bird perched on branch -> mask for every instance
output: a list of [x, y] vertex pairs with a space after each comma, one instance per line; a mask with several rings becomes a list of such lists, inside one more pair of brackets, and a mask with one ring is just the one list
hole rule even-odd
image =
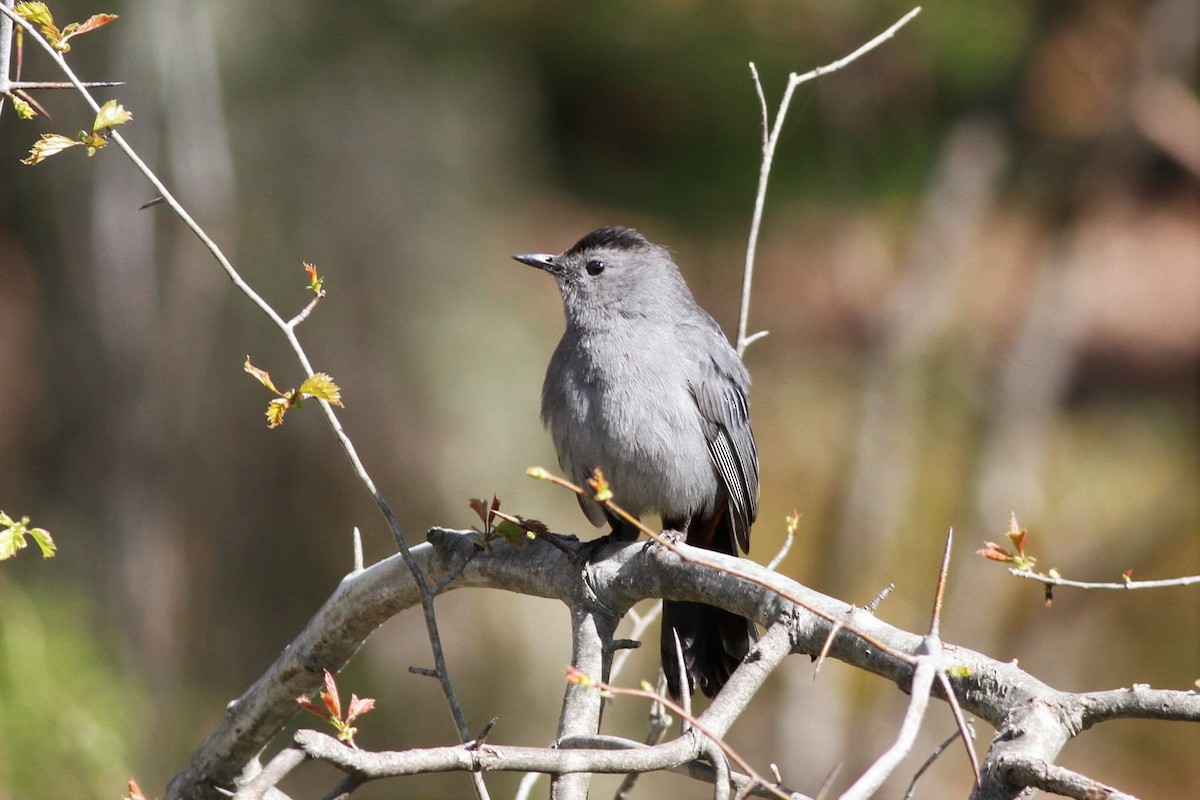
[[[758, 458], [748, 410], [749, 373], [715, 320], [697, 304], [667, 249], [650, 242], [634, 229], [606, 226], [588, 234], [562, 254], [519, 254], [513, 258], [554, 275], [563, 299], [567, 327], [550, 361], [543, 388], [541, 416], [552, 434], [560, 464], [572, 480], [583, 486], [596, 468], [603, 470], [616, 503], [634, 515], [659, 513], [665, 529], [683, 535], [687, 544], [731, 555], [748, 550], [751, 525], [756, 520], [759, 484]], [[758, 639], [754, 623], [733, 613], [699, 602], [665, 601], [661, 653], [670, 693], [679, 698], [681, 686], [675, 640], [679, 641], [689, 685], [713, 697]], [[615, 537], [633, 540], [638, 531], [588, 496], [578, 497], [584, 512], [596, 527], [608, 522]]]

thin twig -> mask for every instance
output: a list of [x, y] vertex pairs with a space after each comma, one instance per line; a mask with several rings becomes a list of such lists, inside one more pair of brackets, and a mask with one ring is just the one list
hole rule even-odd
[[[836, 637], [844, 627], [844, 621], [838, 620], [831, 628], [815, 661], [812, 680], [816, 680], [825, 661]], [[864, 611], [873, 615], [877, 607], [891, 592], [894, 588], [894, 584], [889, 583], [871, 602], [862, 607]]]
[[357, 526], [354, 526], [352, 534], [353, 573], [361, 572], [364, 568], [364, 561], [361, 532]]
[[[948, 747], [960, 736], [958, 729], [934, 748], [930, 755], [914, 774], [914, 775], [902, 800], [910, 800], [915, 792], [915, 786], [919, 780], [927, 770], [945, 750]], [[968, 720], [968, 728], [974, 737], [974, 728]]]
[[[653, 746], [659, 744], [672, 723], [673, 719], [662, 704], [657, 702], [650, 705], [649, 715], [649, 727], [643, 743], [649, 746]], [[632, 771], [625, 776], [614, 795], [614, 800], [625, 800], [632, 791], [641, 773]], [[658, 694], [666, 694], [666, 689], [665, 675], [660, 671], [657, 688]], [[656, 609], [661, 609], [661, 602], [656, 605]]]
[[539, 780], [545, 773], [537, 772], [528, 772], [522, 778], [519, 784], [518, 789], [514, 796], [514, 800], [527, 800], [531, 795], [533, 789]]
[[[628, 615], [634, 617], [633, 625], [628, 635], [630, 639], [641, 640], [649, 628], [659, 617], [662, 611], [662, 600], [655, 602], [644, 614], [636, 615], [631, 610]], [[610, 681], [615, 682], [625, 663], [632, 654], [632, 649], [626, 649], [614, 656], [613, 662], [610, 672]]]
[[876, 596], [874, 599], [862, 608], [869, 613], [874, 614], [880, 604], [895, 590], [895, 583], [888, 583]]
[[301, 748], [294, 744], [281, 750], [253, 776], [240, 785], [232, 800], [258, 800], [274, 787], [296, 767], [307, 759], [309, 755]]
[[[12, 86], [9, 80], [10, 55], [12, 45], [13, 25], [11, 17], [6, 15], [0, 22], [0, 90], [6, 90]], [[0, 7], [10, 10], [15, 0], [0, 0]], [[0, 112], [4, 104], [0, 103]]]
[[767, 569], [776, 570], [780, 563], [782, 563], [790, 551], [795, 539], [795, 533], [793, 528], [789, 526], [786, 532], [785, 540], [774, 556], [767, 565]]
[[344, 777], [328, 792], [322, 800], [344, 800], [349, 797], [352, 793], [364, 783], [364, 779], [360, 776], [352, 774]]
[[[395, 513], [377, 488], [330, 404], [323, 399], [317, 398], [329, 424], [351, 463], [355, 473], [383, 514], [419, 590], [428, 634], [440, 684], [449, 706], [460, 740], [468, 742], [470, 735], [462, 709], [450, 678], [433, 607], [433, 598], [424, 575], [414, 560]], [[263, 312], [283, 333], [307, 376], [312, 376], [314, 372], [305, 350], [296, 336], [295, 327], [302, 317], [290, 323], [284, 320], [241, 276], [219, 247], [117, 131], [111, 130], [110, 137], [158, 192], [166, 203], [211, 253], [233, 284]], [[42, 47], [96, 113], [100, 112], [100, 105], [67, 63], [62, 54], [54, 50], [35, 28], [5, 5], [0, 5], [0, 12], [27, 31], [32, 39]], [[472, 774], [473, 784], [481, 799], [488, 796], [480, 775]]]
[[919, 658], [913, 673], [910, 702], [896, 740], [841, 797], [841, 800], [865, 800], [873, 795], [911, 749], [926, 711], [933, 681], [940, 668], [940, 649], [935, 648], [935, 652], [923, 655]]
[[[972, 769], [976, 785], [980, 785], [981, 777], [978, 759], [973, 746], [973, 736], [966, 720], [944, 663], [939, 663], [938, 667], [937, 678], [944, 691], [947, 701], [950, 706], [967, 753]], [[940, 623], [946, 586], [948, 582], [950, 561], [953, 542], [953, 528], [948, 531], [938, 579], [929, 634], [926, 639], [929, 649], [942, 662], [942, 649], [940, 637]]]
[[[600, 681], [595, 681], [590, 684], [604, 693], [613, 695], [640, 698], [656, 702], [689, 722], [691, 727], [712, 742], [732, 761], [754, 781], [765, 787], [774, 795], [785, 800], [791, 800], [791, 795], [759, 773], [720, 736], [710, 730], [695, 717], [685, 711], [683, 707], [664, 695], [652, 690], [617, 687]], [[588, 676], [575, 676], [578, 681], [586, 681]]]
[[1169, 579], [1138, 581], [1108, 582], [1088, 582], [1072, 580], [1017, 568], [1010, 568], [1009, 573], [1016, 577], [1035, 581], [1050, 586], [1059, 586], [1091, 590], [1136, 590], [1177, 587], [1200, 584], [1200, 575], [1184, 576]]
[[765, 96], [757, 70], [751, 62], [750, 69], [762, 109], [763, 133], [762, 160], [747, 246], [736, 345], [737, 355], [742, 356], [750, 343], [766, 333], [760, 332], [748, 337], [747, 330], [751, 290], [757, 245], [765, 203], [766, 190], [776, 148], [786, 114], [795, 90], [799, 85], [825, 74], [841, 69], [886, 41], [921, 11], [919, 6], [910, 11], [882, 33], [843, 58], [800, 75], [791, 73], [773, 123], [768, 127], [769, 117]]
[[945, 545], [937, 583], [929, 633], [934, 636], [940, 636], [940, 622], [949, 569], [949, 563], [952, 549], [953, 533], [953, 528], [950, 528], [947, 537]]
[[[0, 87], [9, 90], [55, 90], [76, 88], [75, 84], [68, 82], [44, 81], [9, 81], [0, 83]], [[84, 86], [90, 88], [97, 88], [119, 86], [125, 85], [125, 81], [89, 81], [80, 83]]]

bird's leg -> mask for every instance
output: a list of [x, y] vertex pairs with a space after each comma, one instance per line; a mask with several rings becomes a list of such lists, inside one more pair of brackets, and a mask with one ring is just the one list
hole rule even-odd
[[632, 542], [638, 539], [640, 532], [637, 527], [629, 522], [606, 511], [605, 515], [610, 525], [611, 529], [609, 536], [615, 541], [622, 542]]
[[661, 534], [663, 537], [674, 544], [684, 543], [687, 539], [688, 532], [692, 518], [690, 517], [685, 517], [681, 519], [664, 519]]

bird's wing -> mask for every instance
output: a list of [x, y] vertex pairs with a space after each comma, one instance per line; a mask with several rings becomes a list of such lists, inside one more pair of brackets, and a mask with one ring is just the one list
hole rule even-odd
[[702, 365], [700, 381], [691, 382], [689, 387], [695, 399], [707, 440], [710, 456], [729, 497], [729, 510], [734, 535], [740, 548], [748, 553], [750, 528], [756, 519], [759, 490], [759, 470], [757, 450], [750, 423], [746, 391], [748, 380], [744, 367], [734, 370], [724, 370], [713, 360]]
[[[586, 482], [591, 473], [578, 469], [571, 457], [571, 451], [565, 440], [560, 443], [556, 439], [560, 466], [571, 480], [576, 481], [579, 486], [586, 487]], [[590, 492], [586, 492], [577, 496], [578, 503], [590, 522], [597, 527], [603, 526], [606, 521], [605, 512], [601, 505], [593, 499]]]

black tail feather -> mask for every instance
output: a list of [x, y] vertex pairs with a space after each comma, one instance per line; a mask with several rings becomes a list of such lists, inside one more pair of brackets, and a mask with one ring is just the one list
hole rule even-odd
[[758, 632], [754, 622], [723, 609], [701, 603], [682, 601], [664, 601], [661, 646], [661, 657], [670, 695], [678, 699], [681, 694], [679, 660], [675, 644], [675, 636], [679, 639], [690, 692], [698, 687], [707, 697], [713, 697], [723, 686], [757, 641]]

